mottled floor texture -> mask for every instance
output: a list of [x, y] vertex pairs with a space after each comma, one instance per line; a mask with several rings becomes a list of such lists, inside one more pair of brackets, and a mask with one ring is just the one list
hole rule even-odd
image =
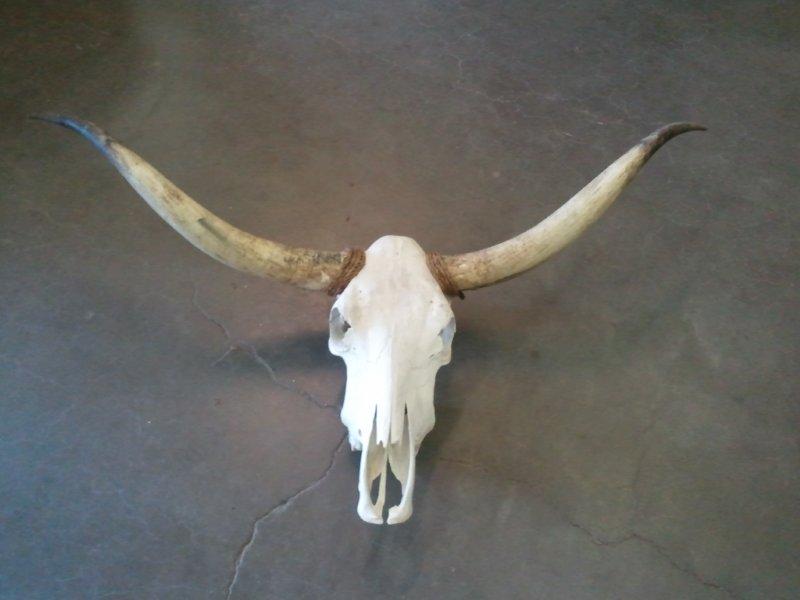
[[[800, 171], [800, 6], [795, 2], [577, 2], [262, 2], [4, 2], [0, 11], [0, 294], [0, 596], [3, 600], [395, 598], [450, 599], [794, 599], [800, 597], [800, 462], [798, 458], [798, 243]], [[387, 232], [413, 236], [427, 249], [454, 252], [477, 249], [508, 237], [542, 219], [649, 131], [674, 120], [697, 120], [710, 130], [679, 137], [657, 154], [608, 214], [573, 245], [533, 273], [454, 302], [458, 323], [453, 362], [437, 379], [437, 426], [419, 452], [415, 515], [402, 527], [374, 527], [355, 516], [358, 456], [345, 447], [339, 415], [345, 366], [326, 351], [328, 297], [236, 273], [193, 249], [158, 218], [89, 144], [67, 131], [24, 119], [47, 109], [73, 113], [101, 124], [220, 216], [261, 236], [329, 249], [366, 245]]]

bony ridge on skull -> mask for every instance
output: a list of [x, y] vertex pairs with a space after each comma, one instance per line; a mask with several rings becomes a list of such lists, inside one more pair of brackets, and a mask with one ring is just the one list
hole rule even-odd
[[[706, 128], [690, 123], [673, 123], [653, 132], [620, 157], [555, 212], [535, 226], [510, 239], [479, 251], [447, 256], [428, 254], [410, 237], [384, 236], [367, 248], [363, 262], [352, 262], [353, 251], [334, 252], [292, 247], [247, 233], [224, 221], [197, 203], [141, 158], [91, 123], [57, 114], [34, 117], [67, 127], [89, 139], [112, 163], [137, 192], [165, 221], [201, 251], [236, 269], [315, 290], [329, 290], [339, 294], [330, 312], [329, 350], [344, 360], [348, 374], [341, 418], [347, 429], [352, 450], [360, 450], [358, 515], [366, 522], [382, 524], [389, 472], [400, 481], [402, 493], [399, 503], [388, 510], [387, 524], [404, 523], [412, 515], [416, 452], [435, 423], [433, 395], [437, 370], [449, 362], [456, 322], [444, 289], [450, 295], [499, 283], [528, 271], [565, 247], [601, 216], [659, 147], [678, 134]], [[377, 499], [373, 500], [372, 489], [378, 479]]]

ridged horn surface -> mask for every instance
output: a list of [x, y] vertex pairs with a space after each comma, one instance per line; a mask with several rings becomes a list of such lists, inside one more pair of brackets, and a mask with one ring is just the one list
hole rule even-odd
[[478, 251], [456, 255], [443, 256], [442, 259], [456, 287], [461, 290], [474, 289], [491, 285], [517, 276], [535, 267], [562, 249], [582, 234], [585, 229], [599, 218], [657, 150], [670, 139], [685, 132], [706, 130], [703, 126], [690, 123], [674, 123], [658, 129], [624, 154], [551, 215], [530, 229], [506, 241]]
[[61, 115], [37, 115], [32, 118], [60, 125], [77, 132], [93, 143], [110, 161], [140, 196], [172, 227], [198, 249], [225, 264], [241, 271], [293, 284], [306, 289], [325, 290], [335, 279], [346, 256], [347, 252], [331, 252], [292, 247], [247, 233], [221, 219], [196, 202], [135, 153], [122, 145], [92, 123]]

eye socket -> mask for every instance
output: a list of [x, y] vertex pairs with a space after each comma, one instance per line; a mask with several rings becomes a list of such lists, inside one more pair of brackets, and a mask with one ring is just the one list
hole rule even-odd
[[342, 338], [351, 327], [350, 323], [345, 320], [338, 308], [334, 307], [331, 311], [329, 319], [330, 331], [332, 337], [336, 337], [338, 339]]
[[455, 317], [452, 317], [446, 326], [440, 331], [439, 336], [442, 341], [443, 348], [447, 348], [451, 345], [456, 329]]

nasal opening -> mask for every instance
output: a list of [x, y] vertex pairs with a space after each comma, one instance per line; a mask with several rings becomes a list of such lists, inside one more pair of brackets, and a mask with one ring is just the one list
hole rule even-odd
[[368, 443], [363, 447], [360, 466], [358, 514], [364, 521], [375, 524], [383, 524], [383, 511], [387, 495], [388, 476], [390, 473], [400, 486], [400, 500], [398, 504], [389, 508], [386, 524], [398, 524], [404, 522], [411, 516], [413, 509], [412, 503], [415, 472], [415, 450], [410, 438], [408, 414], [404, 411], [402, 436], [400, 440], [387, 446], [376, 441], [376, 422], [374, 417]]

